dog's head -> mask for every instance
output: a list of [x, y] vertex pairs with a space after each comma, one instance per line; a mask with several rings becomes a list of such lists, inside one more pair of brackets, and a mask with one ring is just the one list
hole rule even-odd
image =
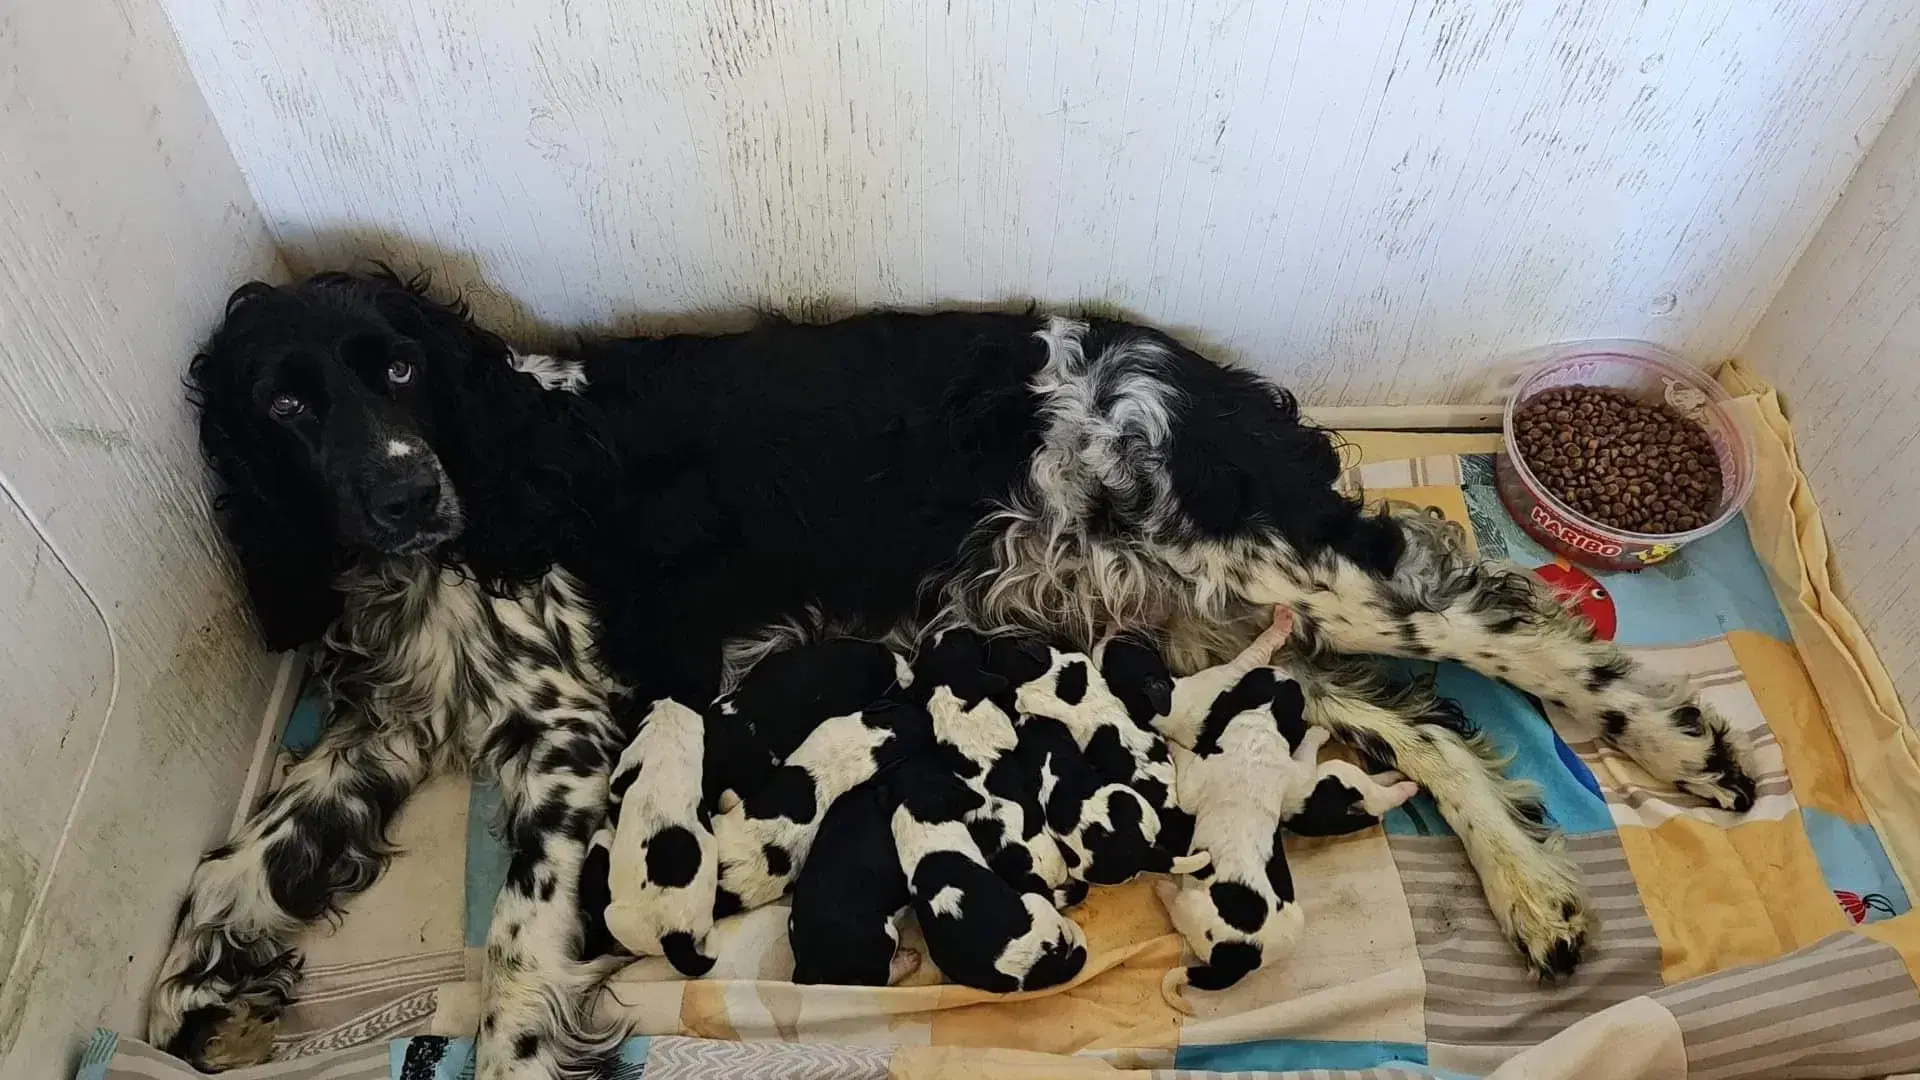
[[510, 437], [507, 431], [482, 431], [490, 417], [473, 409], [479, 383], [512, 377], [505, 344], [473, 325], [461, 310], [430, 301], [415, 285], [388, 275], [326, 273], [286, 287], [251, 282], [230, 296], [224, 320], [191, 367], [190, 388], [200, 411], [201, 446], [223, 489], [216, 501], [226, 533], [239, 555], [268, 646], [283, 649], [315, 639], [339, 609], [331, 584], [338, 566], [355, 556], [432, 555], [462, 534], [464, 519], [459, 464], [469, 464], [478, 439]]

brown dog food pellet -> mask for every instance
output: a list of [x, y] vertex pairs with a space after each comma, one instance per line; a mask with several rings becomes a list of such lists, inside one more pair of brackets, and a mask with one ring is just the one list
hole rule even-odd
[[1703, 429], [1664, 403], [1644, 401], [1620, 390], [1577, 386], [1552, 389], [1528, 401], [1514, 413], [1516, 447], [1535, 477], [1561, 501], [1609, 527], [1644, 534], [1673, 534], [1700, 527], [1718, 515], [1723, 481], [1720, 464]]

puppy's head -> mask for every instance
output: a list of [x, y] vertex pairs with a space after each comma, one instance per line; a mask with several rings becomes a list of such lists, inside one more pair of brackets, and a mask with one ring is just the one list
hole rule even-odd
[[1154, 808], [1128, 786], [1110, 783], [1091, 796], [1084, 811], [1087, 821], [1082, 833], [1082, 842], [1089, 855], [1088, 863], [1078, 871], [1080, 878], [1093, 885], [1119, 885], [1142, 873], [1167, 873], [1172, 869], [1173, 855], [1158, 844], [1160, 821]]
[[1112, 692], [1125, 706], [1134, 724], [1152, 731], [1152, 720], [1171, 714], [1174, 678], [1162, 655], [1152, 642], [1140, 635], [1126, 634], [1104, 641], [1095, 654], [1102, 675]]
[[962, 627], [944, 631], [914, 662], [913, 692], [922, 698], [942, 687], [948, 688], [965, 708], [971, 708], [991, 696], [1003, 693], [1009, 688], [1008, 680], [987, 669], [986, 642], [977, 634]]
[[462, 533], [462, 500], [443, 449], [458, 424], [485, 419], [456, 415], [477, 370], [509, 371], [504, 343], [478, 329], [457, 309], [437, 304], [394, 276], [327, 273], [285, 287], [253, 282], [231, 294], [223, 321], [191, 366], [189, 386], [200, 411], [201, 448], [223, 488], [216, 501], [226, 533], [240, 556], [268, 645], [282, 649], [316, 638], [339, 607], [330, 587], [334, 569], [353, 554], [416, 555], [431, 553]]

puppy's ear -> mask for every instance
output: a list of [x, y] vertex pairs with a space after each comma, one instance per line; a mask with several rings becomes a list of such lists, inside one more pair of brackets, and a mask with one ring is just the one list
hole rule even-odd
[[1145, 695], [1156, 716], [1166, 716], [1172, 714], [1172, 693], [1173, 685], [1171, 680], [1155, 676], [1147, 679], [1142, 688]]
[[204, 354], [193, 361], [192, 398], [199, 409], [202, 452], [220, 488], [213, 502], [220, 524], [241, 565], [243, 580], [265, 645], [278, 652], [318, 640], [341, 610], [341, 598], [333, 587], [334, 567], [330, 530], [317, 495], [288, 470], [274, 469], [270, 448], [260, 447], [244, 411], [248, 406], [243, 393], [225, 393], [209, 379], [215, 357]]
[[995, 637], [986, 642], [986, 668], [1015, 685], [1022, 685], [1043, 676], [1051, 666], [1052, 658], [1047, 645], [1036, 639], [1025, 637]]

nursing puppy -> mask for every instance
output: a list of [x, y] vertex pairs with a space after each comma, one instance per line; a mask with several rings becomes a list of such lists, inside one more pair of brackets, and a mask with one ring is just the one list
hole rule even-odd
[[879, 781], [860, 784], [836, 800], [827, 812], [793, 887], [788, 936], [794, 959], [792, 982], [887, 986], [917, 968], [917, 955], [900, 953], [900, 922], [911, 902], [907, 878], [896, 853], [891, 821], [896, 801]]
[[[715, 841], [703, 795], [704, 721], [699, 713], [669, 698], [654, 702], [635, 737], [617, 760], [609, 786], [612, 815], [618, 815], [606, 858], [608, 904], [604, 908], [605, 927], [618, 942], [636, 956], [664, 955], [681, 974], [698, 977], [711, 969], [714, 961], [701, 950], [712, 924], [718, 877]], [[590, 848], [582, 879], [593, 875], [598, 862]]]
[[967, 814], [965, 821], [991, 867], [1017, 889], [1047, 895], [1057, 907], [1071, 906], [1085, 896], [1085, 883], [1072, 883], [1058, 841], [1047, 831], [1040, 801], [1040, 773], [1032, 757], [1018, 753], [1019, 733], [1003, 703], [1012, 689], [1006, 679], [986, 670], [984, 640], [969, 630], [957, 629], [942, 632], [915, 662], [914, 697], [925, 704], [931, 718], [935, 755], [949, 771], [980, 798], [979, 806]]
[[765, 784], [774, 766], [790, 757], [814, 729], [831, 717], [853, 714], [884, 698], [896, 685], [912, 679], [902, 660], [883, 645], [858, 640], [844, 639], [801, 645], [762, 657], [746, 672], [732, 692], [718, 698], [708, 710], [708, 794], [716, 810], [734, 809], [742, 792]]
[[721, 697], [715, 704], [747, 725], [764, 748], [778, 761], [791, 756], [818, 725], [832, 717], [854, 713], [884, 698], [904, 676], [910, 680], [897, 655], [883, 645], [855, 639], [838, 639], [800, 645], [765, 656], [748, 669], [732, 692]]
[[1302, 836], [1327, 837], [1351, 834], [1375, 826], [1387, 811], [1402, 805], [1419, 792], [1418, 785], [1391, 771], [1369, 774], [1353, 763], [1336, 758], [1320, 761], [1316, 767], [1314, 787], [1290, 800], [1282, 820], [1287, 830]]
[[1071, 980], [1084, 967], [1087, 956], [1083, 931], [1040, 894], [1016, 890], [991, 869], [964, 820], [979, 807], [982, 798], [944, 768], [933, 753], [909, 755], [888, 773], [887, 782], [898, 803], [890, 823], [900, 864], [907, 877], [915, 911], [933, 963], [953, 982], [994, 992], [1041, 989]]
[[[1180, 991], [1188, 985], [1207, 990], [1223, 990], [1292, 949], [1304, 928], [1304, 913], [1297, 902], [1282, 842], [1281, 823], [1290, 802], [1300, 800], [1314, 786], [1318, 752], [1327, 735], [1320, 729], [1305, 729], [1297, 683], [1248, 678], [1268, 685], [1272, 699], [1237, 712], [1213, 714], [1192, 750], [1177, 746], [1173, 750], [1182, 802], [1195, 815], [1194, 848], [1211, 856], [1211, 865], [1193, 876], [1155, 882], [1172, 921], [1199, 962], [1169, 971], [1162, 985], [1163, 998], [1177, 1010], [1192, 1012]], [[1282, 732], [1297, 725], [1294, 739]]]
[[[1115, 697], [1122, 701], [1136, 725], [1159, 732], [1177, 745], [1193, 749], [1209, 714], [1231, 715], [1269, 699], [1281, 677], [1276, 671], [1258, 675], [1291, 633], [1294, 618], [1288, 609], [1276, 608], [1271, 625], [1231, 661], [1175, 679], [1158, 650], [1139, 638], [1125, 635], [1104, 641], [1095, 655]], [[1406, 802], [1419, 788], [1393, 771], [1369, 774], [1348, 761], [1333, 759], [1318, 763], [1312, 789], [1294, 792], [1282, 817], [1290, 831], [1306, 836], [1343, 835], [1373, 826], [1385, 812]], [[1297, 745], [1298, 736], [1287, 722], [1289, 742]]]
[[[1120, 784], [1136, 795], [1143, 806], [1138, 814], [1122, 795], [1110, 792], [1107, 799], [1113, 829], [1124, 832], [1137, 826], [1143, 847], [1173, 858], [1188, 852], [1192, 820], [1174, 801], [1174, 772], [1163, 739], [1133, 723], [1125, 705], [1111, 692], [1089, 656], [1052, 649], [1032, 642], [997, 643], [991, 654], [995, 667], [1016, 683], [1015, 702], [1025, 724], [1051, 720], [1065, 729], [1102, 785]], [[1165, 872], [1167, 867], [1158, 856], [1143, 860], [1134, 872]]]
[[761, 787], [745, 794], [739, 805], [712, 819], [720, 866], [714, 914], [721, 917], [769, 903], [783, 895], [807, 858], [823, 817], [836, 799], [873, 777], [901, 751], [894, 744], [902, 729], [927, 726], [925, 711], [916, 706], [885, 700], [861, 712], [830, 718], [813, 730]]

